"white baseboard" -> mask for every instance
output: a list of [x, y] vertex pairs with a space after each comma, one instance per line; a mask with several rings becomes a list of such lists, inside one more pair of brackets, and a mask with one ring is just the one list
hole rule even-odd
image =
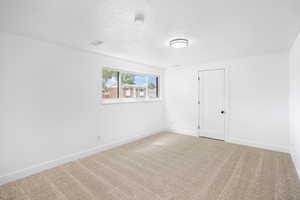
[[179, 128], [169, 127], [167, 130], [167, 131], [180, 134], [186, 135], [193, 136], [197, 137], [198, 135], [198, 134], [197, 130], [183, 129]]
[[254, 147], [270, 150], [275, 151], [289, 153], [289, 148], [287, 147], [276, 145], [267, 144], [259, 143], [247, 140], [235, 138], [229, 138], [226, 142], [237, 144], [249, 146]]
[[291, 150], [291, 155], [296, 171], [299, 179], [300, 181], [300, 164], [297, 159], [293, 150]]
[[129, 143], [148, 136], [153, 135], [164, 130], [164, 129], [161, 130], [153, 131], [141, 134], [138, 134], [132, 137], [113, 142], [108, 144], [104, 144], [87, 150], [66, 155], [54, 160], [48, 161], [35, 165], [19, 170], [9, 173], [0, 177], [0, 185], [3, 184], [34, 174], [66, 163], [72, 161], [91, 155], [95, 153], [107, 150], [121, 145]]
[[[255, 142], [242, 139], [234, 138], [230, 138], [226, 140], [226, 142], [243, 145], [255, 147], [269, 150], [281, 152], [289, 153], [289, 148], [287, 147], [277, 145], [273, 145], [260, 143]], [[169, 126], [168, 131], [180, 134], [194, 136], [198, 136], [198, 134], [197, 130], [193, 130], [171, 127], [170, 128]]]
[[[87, 150], [63, 156], [60, 158], [54, 160], [48, 161], [35, 165], [16, 171], [7, 174], [0, 177], [0, 185], [12, 181], [40, 172], [44, 170], [52, 168], [62, 164], [82, 158], [93, 154], [99, 152], [103, 151], [125, 144], [132, 142], [137, 140], [157, 133], [165, 130], [165, 129], [149, 132], [142, 134], [138, 134], [132, 137], [113, 142], [108, 144], [104, 144]], [[234, 138], [230, 138], [227, 142], [244, 145], [256, 147], [270, 150], [284, 152], [289, 152], [288, 148], [280, 146], [272, 145], [260, 144], [253, 142]], [[165, 131], [168, 131], [180, 134], [192, 136], [197, 136], [197, 130], [193, 130], [174, 128], [169, 128]], [[300, 178], [300, 166], [297, 166], [297, 162], [295, 156], [291, 153], [299, 178]]]

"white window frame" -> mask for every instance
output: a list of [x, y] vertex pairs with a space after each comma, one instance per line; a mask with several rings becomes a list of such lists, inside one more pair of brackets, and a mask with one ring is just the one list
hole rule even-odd
[[[125, 70], [111, 67], [103, 67], [101, 70], [101, 82], [100, 91], [101, 103], [104, 104], [108, 104], [127, 103], [146, 102], [151, 102], [160, 101], [162, 100], [161, 95], [161, 78], [160, 74], [156, 73], [144, 73], [142, 72]], [[138, 75], [144, 75], [146, 79], [146, 91], [145, 89], [146, 97], [144, 98], [121, 98], [121, 79], [122, 73], [128, 73]], [[118, 93], [119, 98], [110, 99], [106, 99], [102, 98], [102, 94], [103, 90], [102, 86], [103, 84], [103, 74], [102, 76], [103, 70], [109, 70], [119, 72], [118, 89], [119, 95]], [[158, 92], [158, 97], [156, 98], [149, 98], [148, 95], [148, 76], [154, 76], [158, 77], [158, 88], [157, 86]]]

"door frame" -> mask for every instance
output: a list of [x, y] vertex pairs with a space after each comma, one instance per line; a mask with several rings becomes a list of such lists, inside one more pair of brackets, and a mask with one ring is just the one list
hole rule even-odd
[[229, 71], [230, 67], [228, 66], [226, 67], [200, 67], [197, 72], [197, 96], [197, 105], [198, 110], [197, 115], [198, 119], [197, 120], [197, 136], [200, 137], [200, 103], [201, 105], [200, 98], [200, 73], [204, 71], [209, 71], [224, 70], [224, 74], [225, 94], [225, 98], [224, 102], [225, 106], [225, 110], [224, 135], [224, 141], [227, 142], [229, 141], [229, 127], [230, 111], [230, 107], [229, 88]]

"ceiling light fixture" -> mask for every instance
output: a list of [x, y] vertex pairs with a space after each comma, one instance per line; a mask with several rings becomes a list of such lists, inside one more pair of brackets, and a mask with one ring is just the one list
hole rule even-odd
[[92, 42], [91, 41], [91, 45], [96, 46], [98, 46], [104, 43], [104, 42], [100, 40], [96, 40]]
[[174, 39], [169, 42], [170, 47], [175, 48], [184, 48], [188, 47], [189, 43], [190, 42], [186, 39], [182, 38], [177, 38], [179, 39]]
[[144, 23], [145, 16], [144, 15], [142, 12], [138, 12], [140, 13], [136, 13], [134, 19], [134, 21], [135, 23], [140, 25]]

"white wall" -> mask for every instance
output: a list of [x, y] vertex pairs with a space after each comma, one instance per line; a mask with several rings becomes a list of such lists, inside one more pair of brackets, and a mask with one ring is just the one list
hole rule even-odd
[[211, 63], [200, 64], [196, 67], [184, 67], [167, 70], [166, 75], [166, 109], [169, 129], [174, 131], [193, 135], [197, 135], [197, 114], [198, 110], [197, 99], [197, 71], [202, 67], [216, 67], [230, 66], [229, 71], [229, 93], [230, 103], [229, 136], [228, 141], [271, 149], [281, 151], [288, 151], [289, 147], [289, 78], [288, 53], [279, 53], [277, 54], [254, 57], [249, 57]]
[[[164, 101], [145, 103], [133, 103], [102, 105], [99, 98], [101, 78], [100, 74], [102, 66], [122, 68], [129, 70], [160, 74], [164, 80], [164, 70], [96, 54], [77, 50], [52, 44], [0, 32], [0, 183], [23, 176], [86, 154], [73, 154], [79, 152], [94, 152], [117, 143], [128, 141], [133, 138], [164, 130], [165, 126], [165, 109], [167, 117], [167, 125], [172, 130], [187, 134], [196, 134], [197, 120], [197, 71], [203, 66], [231, 66], [229, 70], [230, 88], [230, 100], [229, 141], [257, 146], [282, 151], [289, 151], [289, 82], [288, 53], [282, 53], [257, 57], [250, 57], [217, 62], [200, 64], [196, 67], [186, 67], [170, 69], [165, 75], [165, 88], [166, 109]], [[300, 153], [299, 126], [296, 122], [300, 115], [300, 106], [295, 102], [300, 102], [300, 74], [298, 69], [300, 42], [299, 36], [291, 52], [291, 73], [295, 75], [292, 84], [294, 107], [291, 107], [294, 112], [294, 130], [291, 135], [293, 157], [299, 167]], [[97, 136], [101, 136], [101, 140], [97, 141]]]
[[290, 110], [291, 118], [290, 116], [291, 128], [291, 133], [290, 137], [291, 145], [291, 152], [295, 165], [297, 169], [299, 178], [300, 178], [300, 34], [299, 34], [292, 47], [290, 53], [290, 62], [291, 84], [290, 92], [291, 96], [291, 105]]
[[[75, 154], [70, 157], [62, 157], [78, 152], [85, 152], [96, 147], [100, 149], [106, 145], [122, 141], [127, 141], [135, 137], [150, 134], [164, 129], [164, 102], [130, 103], [107, 105], [102, 105], [99, 98], [99, 94], [101, 83], [101, 66], [114, 67], [137, 71], [160, 73], [163, 80], [164, 73], [163, 69], [149, 67], [144, 65], [133, 63], [91, 53], [25, 38], [4, 33], [0, 33], [0, 40], [0, 175], [0, 183], [19, 177], [73, 158], [84, 154]], [[48, 163], [44, 162], [60, 159], [64, 159]], [[97, 142], [97, 136], [101, 136], [101, 140]]]

